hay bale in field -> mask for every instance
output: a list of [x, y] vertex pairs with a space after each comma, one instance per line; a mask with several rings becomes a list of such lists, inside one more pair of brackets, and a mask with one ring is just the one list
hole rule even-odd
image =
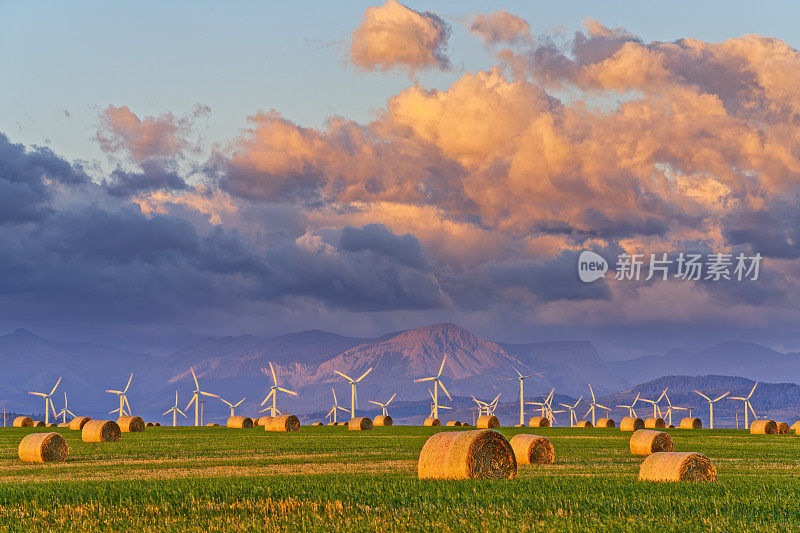
[[347, 424], [349, 430], [360, 431], [369, 430], [373, 430], [373, 424], [371, 419], [367, 417], [357, 417], [350, 420]]
[[33, 421], [30, 417], [24, 416], [19, 416], [14, 419], [13, 423], [13, 427], [33, 427]]
[[789, 424], [785, 423], [779, 423], [778, 426], [778, 434], [789, 434], [790, 430]]
[[482, 415], [477, 419], [476, 426], [478, 428], [488, 429], [495, 428], [501, 426], [497, 417], [493, 415]]
[[275, 432], [279, 432], [298, 431], [300, 428], [300, 423], [298, 417], [294, 415], [282, 415], [271, 418], [268, 424], [264, 426], [266, 431]]
[[777, 423], [772, 420], [756, 420], [751, 423], [750, 430], [750, 434], [777, 434], [779, 429]]
[[708, 457], [702, 454], [693, 452], [657, 452], [648, 456], [641, 464], [638, 479], [646, 481], [717, 481], [716, 469]]
[[446, 424], [446, 426], [453, 427], [459, 427], [462, 425], [461, 422], [457, 421], [448, 421]]
[[615, 422], [613, 419], [607, 418], [602, 418], [597, 420], [596, 428], [614, 428], [616, 427]]
[[233, 416], [228, 418], [226, 423], [226, 427], [231, 428], [235, 428], [239, 429], [246, 428], [253, 428], [253, 420], [247, 417]]
[[423, 426], [441, 426], [441, 421], [437, 418], [436, 418], [429, 417], [424, 420]]
[[514, 451], [509, 442], [499, 432], [487, 429], [437, 433], [428, 439], [421, 450], [418, 462], [418, 479], [511, 479], [516, 476], [517, 466]]
[[85, 442], [108, 442], [119, 441], [121, 437], [121, 430], [119, 426], [116, 422], [107, 420], [90, 420], [83, 426], [82, 433], [82, 440]]
[[653, 417], [644, 419], [644, 427], [648, 429], [665, 429], [666, 427], [665, 421], [661, 417], [653, 418]]
[[391, 416], [387, 415], [377, 415], [373, 421], [373, 426], [385, 426], [383, 427], [393, 426], [393, 420]]
[[219, 427], [219, 424], [217, 423], [207, 423], [206, 422], [205, 427]]
[[337, 423], [330, 422], [326, 424], [328, 425], [326, 426], [334, 426], [339, 424]]
[[664, 432], [660, 431], [645, 429], [641, 429], [634, 432], [629, 442], [630, 452], [634, 455], [640, 455], [644, 456], [649, 455], [655, 452], [669, 452], [673, 451], [673, 443], [670, 435]]
[[529, 427], [551, 427], [551, 423], [549, 418], [545, 417], [535, 416], [530, 418], [528, 423]]
[[22, 461], [30, 463], [39, 463], [64, 461], [68, 458], [69, 450], [66, 441], [59, 433], [53, 432], [47, 433], [32, 433], [24, 437], [20, 443], [18, 449], [18, 456]]
[[157, 422], [155, 423], [155, 427], [161, 427], [161, 424]]
[[68, 428], [70, 424], [66, 422], [61, 422], [63, 423], [58, 423], [57, 427], [64, 427]]
[[793, 432], [797, 433], [797, 432], [800, 427], [800, 420], [799, 420], [795, 422], [790, 426], [790, 431]]
[[313, 425], [311, 426], [323, 426], [323, 423], [321, 422], [315, 422], [311, 424]]
[[46, 425], [44, 421], [33, 421], [33, 427], [46, 427]]
[[72, 430], [82, 430], [86, 423], [92, 420], [90, 417], [74, 417], [69, 424], [69, 428]]
[[155, 423], [151, 422], [147, 422], [145, 425], [145, 427], [149, 428], [150, 427], [155, 427]]
[[472, 427], [471, 424], [462, 422], [461, 426], [464, 427]]
[[555, 456], [554, 453], [554, 448], [550, 440], [544, 437], [530, 434], [517, 434], [509, 441], [514, 451], [517, 464], [553, 464]]
[[573, 427], [580, 428], [592, 428], [593, 424], [589, 421], [583, 420], [585, 421], [580, 421], [576, 423]]
[[121, 432], [141, 432], [145, 431], [145, 424], [142, 418], [135, 416], [130, 416], [127, 415], [118, 417], [117, 422], [120, 428]]
[[682, 429], [702, 429], [702, 423], [699, 418], [691, 417], [686, 417], [681, 420], [680, 427]]
[[620, 423], [620, 430], [628, 432], [633, 431], [639, 430], [644, 428], [644, 422], [642, 419], [634, 417], [624, 417]]
[[263, 416], [258, 419], [258, 425], [261, 426], [266, 426], [272, 418], [271, 416]]
[[[46, 424], [46, 427], [57, 427], [57, 424], [52, 422]], [[788, 426], [787, 427], [788, 429]]]

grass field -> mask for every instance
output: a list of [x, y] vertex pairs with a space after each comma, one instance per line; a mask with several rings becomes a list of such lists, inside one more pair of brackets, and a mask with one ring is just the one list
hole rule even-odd
[[653, 483], [636, 481], [640, 459], [628, 454], [629, 433], [607, 429], [529, 428], [501, 428], [507, 438], [522, 431], [548, 436], [556, 447], [555, 465], [520, 467], [517, 479], [502, 481], [419, 481], [416, 477], [416, 459], [427, 437], [435, 432], [459, 429], [409, 427], [377, 428], [370, 432], [349, 432], [343, 427], [306, 427], [294, 434], [267, 433], [261, 428], [238, 430], [222, 428], [148, 428], [145, 433], [125, 434], [119, 443], [84, 444], [78, 432], [59, 428], [70, 446], [70, 459], [63, 464], [25, 465], [17, 457], [17, 445], [24, 435], [44, 428], [0, 429], [0, 527], [4, 530], [64, 529], [77, 531], [144, 530], [204, 531], [301, 530], [420, 530], [653, 531], [783, 531], [800, 529], [800, 436], [753, 436], [739, 430], [670, 430], [677, 451], [698, 451], [710, 456], [718, 469], [719, 483]]

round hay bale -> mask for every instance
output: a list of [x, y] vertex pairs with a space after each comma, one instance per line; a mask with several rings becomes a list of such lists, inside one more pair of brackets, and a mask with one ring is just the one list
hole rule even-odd
[[675, 425], [671, 424], [667, 426], [667, 429], [674, 429], [675, 427]]
[[648, 481], [717, 481], [716, 469], [708, 457], [702, 454], [693, 452], [657, 452], [648, 456], [641, 465], [638, 479]]
[[121, 432], [141, 432], [145, 431], [145, 424], [142, 418], [135, 416], [128, 416], [124, 416], [118, 417], [117, 422], [120, 428]]
[[327, 425], [330, 426], [334, 426], [339, 424], [337, 423], [329, 422]]
[[580, 428], [592, 428], [593, 426], [592, 422], [584, 420], [585, 421], [580, 421], [576, 423], [573, 427]]
[[462, 425], [461, 422], [457, 421], [448, 421], [446, 424], [446, 426], [453, 427], [459, 427]]
[[[46, 424], [46, 427], [57, 427], [57, 424], [52, 422]], [[788, 429], [788, 424], [787, 427]], [[788, 430], [787, 431], [788, 433]]]
[[13, 423], [13, 427], [33, 427], [33, 421], [30, 417], [24, 416], [19, 416], [14, 419]]
[[266, 426], [272, 418], [271, 416], [263, 416], [258, 419], [258, 425], [261, 426]]
[[644, 422], [642, 419], [633, 417], [624, 417], [620, 423], [620, 430], [627, 432], [635, 431], [644, 428]]
[[778, 426], [776, 422], [772, 420], [756, 420], [751, 423], [750, 430], [750, 434], [777, 434], [779, 430]]
[[477, 428], [487, 429], [496, 428], [500, 426], [499, 420], [496, 416], [492, 415], [483, 415], [478, 418], [476, 425]]
[[85, 442], [108, 442], [119, 441], [121, 437], [121, 430], [118, 424], [114, 421], [102, 420], [90, 420], [83, 426], [82, 433], [82, 440]]
[[665, 421], [661, 417], [655, 418], [650, 418], [644, 419], [644, 427], [648, 429], [665, 429], [666, 427]]
[[238, 416], [228, 417], [226, 424], [226, 427], [231, 428], [235, 428], [239, 429], [246, 428], [253, 428], [253, 422], [251, 418]]
[[310, 425], [314, 426], [323, 426], [323, 423], [321, 422], [315, 422]]
[[664, 432], [660, 431], [645, 429], [641, 429], [634, 432], [630, 440], [630, 452], [634, 455], [640, 455], [645, 456], [655, 452], [669, 452], [673, 451], [673, 443], [670, 435]]
[[529, 427], [551, 427], [551, 423], [548, 417], [544, 417], [537, 416], [529, 418]]
[[461, 426], [464, 427], [471, 427], [471, 424], [462, 422]]
[[46, 427], [46, 425], [44, 421], [33, 421], [33, 427]]
[[219, 427], [219, 424], [217, 423], [206, 423], [205, 426], [208, 427]]
[[460, 432], [443, 432], [437, 433], [428, 439], [421, 450], [418, 463], [418, 479], [511, 479], [516, 476], [517, 466], [514, 451], [509, 442], [499, 432], [487, 429]]
[[349, 430], [361, 431], [373, 429], [373, 424], [371, 419], [367, 417], [357, 417], [350, 420], [347, 424]]
[[790, 430], [789, 424], [785, 423], [779, 423], [778, 426], [778, 434], [789, 434]]
[[379, 415], [374, 418], [373, 423], [374, 426], [393, 426], [393, 420], [391, 416], [387, 415]]
[[427, 417], [424, 421], [423, 425], [426, 426], [441, 426], [441, 421], [437, 418]]
[[614, 428], [616, 427], [615, 422], [613, 419], [607, 418], [602, 418], [597, 420], [596, 428]]
[[517, 464], [553, 464], [555, 456], [554, 453], [554, 448], [550, 440], [544, 437], [530, 434], [518, 434], [511, 438], [510, 443], [514, 451]]
[[157, 422], [155, 423], [155, 427], [161, 427], [161, 424]]
[[680, 427], [682, 429], [702, 429], [702, 423], [699, 418], [691, 417], [686, 417], [681, 420]]
[[147, 422], [145, 425], [145, 427], [156, 427], [154, 422]]
[[67, 459], [69, 453], [69, 449], [65, 439], [59, 433], [53, 432], [47, 433], [32, 433], [24, 437], [20, 443], [18, 449], [18, 455], [21, 460], [28, 463], [39, 463], [63, 461]]
[[57, 427], [62, 427], [69, 428], [69, 426], [70, 424], [66, 422], [61, 422], [63, 423], [58, 423]]
[[86, 423], [92, 420], [90, 417], [74, 417], [69, 424], [69, 428], [72, 430], [82, 430]]
[[798, 431], [800, 428], [800, 421], [797, 421], [790, 426], [790, 431], [797, 433], [795, 434], [800, 434]]
[[266, 431], [277, 432], [281, 432], [298, 431], [300, 428], [300, 423], [298, 417], [294, 415], [282, 415], [271, 418], [268, 424], [264, 426]]

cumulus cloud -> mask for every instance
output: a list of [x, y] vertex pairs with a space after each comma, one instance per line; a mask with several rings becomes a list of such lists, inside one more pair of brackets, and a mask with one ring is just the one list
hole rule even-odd
[[531, 39], [530, 28], [529, 24], [523, 19], [506, 11], [501, 10], [488, 14], [476, 14], [473, 18], [469, 28], [471, 32], [481, 37], [485, 45], [493, 45], [504, 43], [513, 45], [523, 43]]
[[350, 50], [350, 59], [357, 68], [367, 71], [375, 70], [386, 71], [394, 69], [404, 70], [411, 74], [429, 68], [449, 69], [450, 63], [446, 51], [450, 28], [439, 16], [430, 12], [417, 12], [394, 0], [388, 0], [383, 6], [367, 8], [362, 23], [353, 33]]

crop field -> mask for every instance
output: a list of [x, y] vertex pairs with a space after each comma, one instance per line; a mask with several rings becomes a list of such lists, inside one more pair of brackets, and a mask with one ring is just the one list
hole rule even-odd
[[44, 428], [0, 429], [0, 527], [4, 530], [157, 530], [192, 531], [314, 530], [367, 531], [429, 530], [640, 531], [782, 531], [800, 528], [800, 437], [789, 435], [753, 435], [737, 430], [670, 430], [676, 451], [698, 451], [712, 458], [720, 476], [717, 483], [660, 483], [636, 481], [641, 458], [629, 455], [629, 434], [616, 429], [500, 428], [508, 439], [519, 431], [547, 436], [556, 448], [556, 463], [548, 466], [519, 466], [517, 479], [500, 481], [419, 481], [416, 475], [416, 461], [426, 438], [438, 431], [462, 431], [458, 428], [379, 427], [367, 432], [350, 432], [344, 427], [304, 427], [297, 433], [267, 433], [261, 428], [246, 429], [149, 427], [144, 433], [125, 434], [118, 443], [83, 444], [79, 432], [59, 427], [71, 450], [67, 462], [41, 465], [23, 464], [17, 457], [17, 445], [24, 435]]

